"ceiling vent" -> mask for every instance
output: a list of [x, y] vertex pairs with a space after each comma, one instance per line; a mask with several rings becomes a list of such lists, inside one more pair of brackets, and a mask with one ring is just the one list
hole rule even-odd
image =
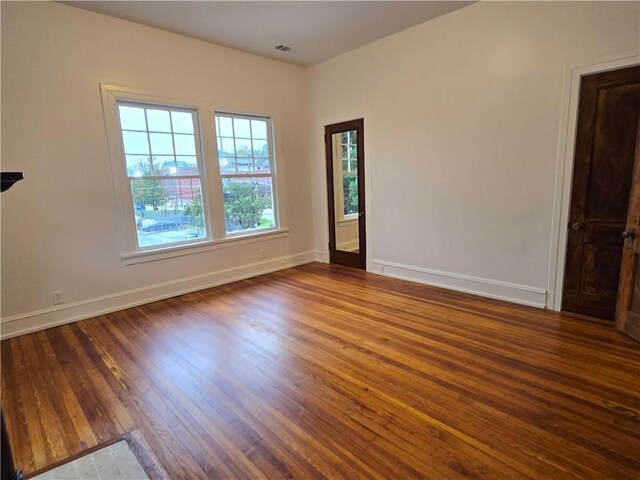
[[275, 45], [275, 49], [283, 52], [287, 52], [292, 50], [292, 47], [291, 47], [284, 45], [277, 45], [276, 47]]

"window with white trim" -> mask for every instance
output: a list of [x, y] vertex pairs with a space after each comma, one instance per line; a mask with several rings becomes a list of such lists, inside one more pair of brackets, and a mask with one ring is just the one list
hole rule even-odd
[[257, 235], [286, 234], [279, 226], [272, 117], [262, 115], [218, 112], [213, 105], [202, 102], [182, 101], [149, 95], [127, 88], [101, 85], [106, 129], [109, 146], [115, 192], [122, 214], [128, 247], [121, 257], [128, 264], [185, 254], [184, 249], [192, 247], [194, 252]]
[[199, 142], [196, 114], [193, 110], [160, 107], [128, 102], [117, 102], [127, 176], [129, 181], [134, 213], [137, 242], [140, 249], [183, 243], [207, 237], [209, 226], [203, 213], [202, 162], [197, 146]]
[[226, 233], [230, 235], [255, 230], [269, 229], [278, 226], [273, 191], [275, 187], [275, 174], [273, 166], [271, 119], [266, 117], [241, 115], [217, 112], [215, 118], [220, 178], [222, 182]]

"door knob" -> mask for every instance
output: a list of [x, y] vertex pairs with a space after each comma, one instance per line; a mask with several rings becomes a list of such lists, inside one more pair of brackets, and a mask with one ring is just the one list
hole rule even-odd
[[571, 226], [572, 230], [577, 231], [582, 227], [582, 224], [578, 222], [574, 222]]
[[628, 230], [624, 230], [621, 235], [623, 239], [631, 238], [635, 238], [636, 234], [636, 230], [634, 229], [626, 229]]

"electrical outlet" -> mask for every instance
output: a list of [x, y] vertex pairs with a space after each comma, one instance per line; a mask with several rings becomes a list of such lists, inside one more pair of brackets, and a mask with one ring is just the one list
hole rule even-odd
[[53, 305], [57, 305], [65, 303], [64, 302], [63, 297], [63, 293], [61, 290], [57, 291], [52, 292]]
[[260, 249], [260, 257], [261, 259], [265, 259], [266, 255], [265, 253], [265, 249]]

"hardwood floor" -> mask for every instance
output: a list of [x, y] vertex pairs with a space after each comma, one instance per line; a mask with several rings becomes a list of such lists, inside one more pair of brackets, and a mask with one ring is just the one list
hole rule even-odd
[[362, 271], [320, 264], [311, 264], [19, 337], [2, 342], [2, 403], [18, 466], [28, 473], [137, 428], [172, 479], [384, 478], [391, 479], [437, 478], [636, 479], [640, 477], [640, 346], [608, 325], [373, 275]]

